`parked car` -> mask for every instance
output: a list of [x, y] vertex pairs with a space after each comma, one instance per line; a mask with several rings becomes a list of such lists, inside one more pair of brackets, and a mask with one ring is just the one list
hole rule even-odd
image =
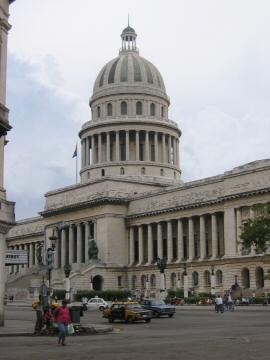
[[95, 297], [90, 299], [87, 302], [87, 309], [100, 309], [98, 310], [103, 311], [107, 306], [108, 308], [108, 303], [102, 298]]
[[147, 310], [146, 310], [137, 302], [114, 302], [110, 308], [106, 308], [103, 313], [103, 317], [109, 319], [107, 320], [111, 323], [117, 320], [123, 321], [127, 323], [131, 323], [142, 320], [146, 322], [147, 323], [151, 321], [151, 312]]
[[144, 309], [150, 310], [152, 311], [153, 317], [159, 317], [163, 315], [167, 315], [169, 317], [173, 317], [173, 316], [175, 312], [175, 307], [171, 305], [167, 305], [163, 300], [151, 299], [146, 299], [142, 301], [142, 305]]

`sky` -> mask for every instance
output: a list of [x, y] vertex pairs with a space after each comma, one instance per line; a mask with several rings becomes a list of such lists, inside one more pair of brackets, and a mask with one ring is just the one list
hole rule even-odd
[[69, 0], [16, 0], [10, 7], [10, 23], [7, 84], [7, 105], [10, 109], [10, 122], [13, 128], [8, 135], [8, 143], [5, 154], [5, 185], [9, 200], [16, 201], [16, 219], [20, 219], [35, 216], [44, 208], [45, 202], [44, 194], [48, 191], [75, 183], [75, 160], [72, 156], [77, 142], [80, 153], [78, 133], [83, 123], [91, 119], [88, 103], [96, 77], [105, 63], [117, 56], [121, 43], [120, 35], [127, 22], [128, 12], [130, 16], [130, 24], [138, 34], [137, 43], [141, 55], [153, 63], [161, 71], [171, 103], [168, 117], [177, 122], [182, 132], [180, 143], [180, 158], [183, 182], [190, 181], [220, 174], [242, 164], [261, 159], [269, 158], [270, 130], [270, 24], [269, 20], [270, 4], [268, 0], [153, 0], [137, 0], [129, 3], [123, 0], [81, 0], [76, 2]]

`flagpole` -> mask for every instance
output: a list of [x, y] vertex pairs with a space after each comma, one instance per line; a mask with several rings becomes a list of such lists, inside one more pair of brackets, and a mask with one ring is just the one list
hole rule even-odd
[[76, 156], [76, 185], [78, 182], [78, 156]]

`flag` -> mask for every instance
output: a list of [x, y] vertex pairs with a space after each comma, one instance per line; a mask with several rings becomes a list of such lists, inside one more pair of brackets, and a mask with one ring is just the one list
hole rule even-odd
[[77, 157], [77, 143], [75, 149], [75, 150], [73, 154], [72, 158]]

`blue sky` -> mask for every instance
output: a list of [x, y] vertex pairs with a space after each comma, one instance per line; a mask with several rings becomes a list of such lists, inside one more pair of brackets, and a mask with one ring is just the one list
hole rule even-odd
[[10, 109], [10, 119], [13, 129], [8, 136], [9, 143], [6, 149], [6, 163], [5, 174], [8, 199], [16, 201], [16, 215], [18, 219], [36, 215], [44, 207], [44, 192], [75, 183], [75, 164], [72, 156], [81, 125], [91, 117], [88, 102], [96, 76], [103, 65], [117, 55], [120, 45], [120, 33], [126, 25], [127, 13], [130, 13], [131, 24], [137, 31], [140, 54], [154, 63], [162, 73], [171, 102], [170, 118], [178, 123], [182, 131], [180, 152], [181, 156], [182, 180], [188, 181], [218, 174], [244, 163], [269, 157], [270, 123], [269, 119], [270, 111], [269, 95], [270, 91], [270, 24], [268, 18], [270, 11], [270, 1], [237, 0], [203, 0], [171, 0], [165, 4], [162, 0], [137, 1], [128, 5], [124, 0], [106, 1], [81, 0], [77, 6], [70, 0], [27, 0], [12, 3], [10, 21], [13, 26], [9, 36], [8, 81], [7, 105]]

